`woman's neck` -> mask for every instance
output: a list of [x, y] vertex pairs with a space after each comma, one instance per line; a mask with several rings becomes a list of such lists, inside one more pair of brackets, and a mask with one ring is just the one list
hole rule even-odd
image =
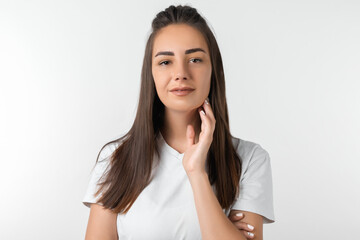
[[185, 150], [186, 146], [186, 135], [187, 125], [192, 125], [195, 131], [195, 142], [199, 141], [198, 140], [201, 128], [201, 120], [197, 109], [190, 112], [182, 112], [170, 110], [165, 110], [164, 117], [164, 124], [161, 130], [162, 135], [167, 144], [182, 154]]

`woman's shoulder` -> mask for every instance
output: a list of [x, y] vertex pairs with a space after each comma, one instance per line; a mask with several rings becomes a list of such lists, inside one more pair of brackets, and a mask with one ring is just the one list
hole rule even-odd
[[259, 143], [248, 140], [247, 140], [232, 136], [232, 142], [235, 150], [242, 160], [243, 161], [243, 165], [247, 165], [254, 161], [269, 161], [270, 159], [268, 151], [263, 148]]

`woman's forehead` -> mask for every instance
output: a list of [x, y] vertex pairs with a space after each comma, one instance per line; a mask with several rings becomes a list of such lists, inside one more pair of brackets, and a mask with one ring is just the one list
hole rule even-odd
[[199, 48], [204, 49], [208, 54], [208, 49], [207, 44], [201, 32], [194, 28], [186, 24], [172, 24], [159, 30], [155, 37], [154, 41], [153, 50], [153, 56], [155, 56], [156, 52], [163, 51], [182, 52], [188, 49]]

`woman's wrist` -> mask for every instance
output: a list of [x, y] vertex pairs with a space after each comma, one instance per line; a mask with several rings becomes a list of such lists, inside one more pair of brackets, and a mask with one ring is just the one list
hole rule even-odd
[[208, 175], [206, 171], [204, 170], [206, 169], [193, 169], [195, 170], [190, 170], [186, 171], [186, 173], [190, 181], [195, 180], [197, 178], [206, 176], [207, 178], [208, 176]]

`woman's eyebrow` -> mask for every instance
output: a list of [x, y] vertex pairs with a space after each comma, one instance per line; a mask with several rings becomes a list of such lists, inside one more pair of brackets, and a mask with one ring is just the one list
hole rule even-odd
[[[185, 54], [188, 54], [193, 53], [198, 51], [202, 51], [202, 52], [206, 53], [205, 50], [204, 50], [201, 48], [191, 48], [193, 49], [189, 49], [185, 51]], [[156, 57], [160, 55], [174, 56], [174, 52], [168, 51], [160, 51], [162, 52], [158, 52], [155, 56]]]
[[206, 53], [205, 50], [204, 50], [201, 48], [191, 48], [193, 49], [189, 49], [185, 51], [185, 54], [189, 54], [194, 52], [201, 51], [205, 53]]

